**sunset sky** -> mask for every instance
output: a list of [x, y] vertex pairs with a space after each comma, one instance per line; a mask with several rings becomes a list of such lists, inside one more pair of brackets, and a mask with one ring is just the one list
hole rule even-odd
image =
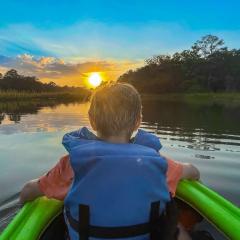
[[156, 1], [127, 0], [117, 1], [49, 0], [34, 1], [26, 0], [1, 1], [0, 26], [0, 72], [4, 72], [10, 68], [14, 68], [23, 74], [36, 76], [45, 82], [52, 81], [60, 85], [69, 85], [82, 86], [85, 78], [92, 72], [100, 72], [104, 80], [114, 80], [128, 69], [132, 69], [143, 65], [145, 59], [155, 54], [166, 53], [172, 53], [188, 48], [198, 39], [207, 34], [213, 34], [223, 38], [229, 48], [239, 48], [240, 34], [240, 19], [239, 14], [240, 2], [236, 0], [221, 1], [213, 0], [192, 1], [188, 0]]

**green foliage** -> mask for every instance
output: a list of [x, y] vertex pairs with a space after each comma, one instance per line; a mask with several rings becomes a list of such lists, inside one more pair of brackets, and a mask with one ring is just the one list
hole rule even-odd
[[6, 91], [0, 91], [0, 102], [14, 100], [12, 101], [20, 100], [18, 101], [25, 100], [44, 100], [48, 101], [51, 100], [55, 100], [58, 102], [66, 102], [79, 101], [88, 100], [91, 94], [91, 92], [85, 89], [76, 89], [73, 91], [59, 91], [49, 92], [51, 91], [45, 92], [35, 92], [10, 90]]
[[154, 56], [146, 60], [144, 66], [134, 71], [130, 70], [119, 77], [118, 81], [131, 83], [133, 85], [142, 93], [155, 93], [178, 92], [223, 92], [240, 91], [240, 49], [236, 49], [228, 50], [224, 43], [224, 41], [215, 36], [207, 35], [195, 43], [190, 49], [170, 55], [160, 55]]
[[178, 93], [156, 94], [142, 94], [142, 97], [143, 101], [148, 100], [158, 101], [165, 102], [180, 103], [184, 103], [193, 105], [208, 106], [215, 106], [234, 107], [240, 107], [240, 94], [239, 92], [229, 93], [228, 92], [222, 93], [223, 92], [219, 93], [208, 92], [202, 93], [196, 92], [198, 93]]

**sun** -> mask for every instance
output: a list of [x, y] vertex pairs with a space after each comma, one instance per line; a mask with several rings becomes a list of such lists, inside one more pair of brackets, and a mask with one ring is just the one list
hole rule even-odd
[[96, 87], [100, 85], [102, 81], [102, 78], [100, 74], [98, 73], [90, 73], [92, 74], [88, 77], [88, 81], [89, 83], [92, 87]]

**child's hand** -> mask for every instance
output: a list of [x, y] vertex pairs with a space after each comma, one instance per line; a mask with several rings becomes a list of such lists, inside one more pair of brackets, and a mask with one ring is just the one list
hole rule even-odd
[[183, 166], [182, 176], [181, 179], [185, 179], [198, 180], [200, 179], [200, 173], [198, 169], [193, 165], [189, 163], [184, 163]]
[[36, 180], [32, 180], [26, 183], [20, 193], [20, 203], [24, 203], [30, 201], [31, 201], [38, 197], [43, 196], [43, 194], [40, 189], [38, 183], [39, 179], [34, 179]]

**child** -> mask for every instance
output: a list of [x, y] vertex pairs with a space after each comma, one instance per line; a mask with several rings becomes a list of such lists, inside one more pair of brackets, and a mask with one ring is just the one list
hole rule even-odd
[[[31, 201], [37, 197], [45, 195], [50, 198], [55, 198], [61, 200], [65, 199], [65, 212], [69, 233], [71, 239], [78, 239], [78, 235], [85, 236], [86, 232], [75, 228], [73, 223], [81, 213], [89, 213], [90, 217], [89, 222], [94, 225], [108, 226], [102, 229], [106, 235], [111, 227], [130, 226], [148, 222], [149, 213], [158, 208], [158, 213], [164, 211], [166, 205], [170, 200], [168, 191], [175, 195], [177, 184], [180, 179], [199, 179], [199, 172], [193, 165], [180, 163], [164, 158], [158, 153], [161, 147], [159, 139], [155, 136], [142, 130], [138, 130], [141, 122], [141, 99], [138, 92], [131, 85], [118, 83], [105, 86], [97, 90], [92, 97], [89, 113], [90, 124], [97, 134], [95, 135], [86, 128], [65, 135], [62, 142], [70, 154], [61, 158], [57, 165], [45, 175], [26, 184], [20, 194], [20, 202]], [[139, 228], [135, 234], [128, 236], [137, 239], [146, 239], [146, 232], [139, 234]], [[137, 130], [136, 138], [131, 139], [132, 133]], [[167, 189], [165, 176], [166, 168], [167, 182]], [[119, 237], [126, 233], [121, 232]], [[186, 235], [183, 239], [189, 239]], [[80, 217], [85, 220], [88, 218]]]

